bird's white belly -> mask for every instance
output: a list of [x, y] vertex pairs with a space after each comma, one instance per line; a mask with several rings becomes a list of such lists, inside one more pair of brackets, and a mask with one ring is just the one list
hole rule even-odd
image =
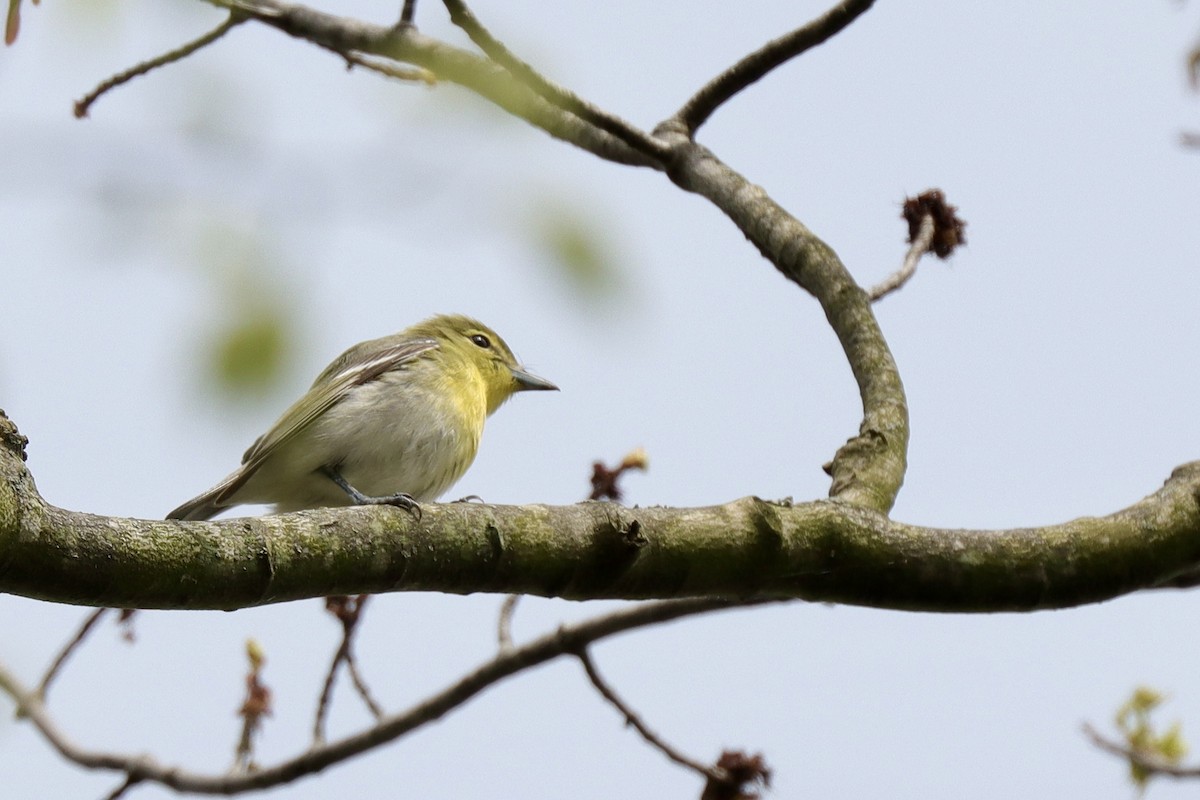
[[421, 406], [420, 413], [405, 413], [405, 403], [399, 403], [387, 380], [380, 380], [357, 388], [274, 453], [238, 493], [243, 501], [273, 503], [279, 512], [313, 507], [346, 505], [350, 502], [345, 492], [321, 471], [325, 468], [335, 467], [352, 487], [369, 496], [384, 496], [403, 492], [422, 502], [436, 499], [461, 477], [473, 460], [479, 440], [463, 442], [462, 437], [471, 435], [472, 426], [450, 415], [430, 413], [430, 401], [422, 396], [410, 397], [408, 401]]

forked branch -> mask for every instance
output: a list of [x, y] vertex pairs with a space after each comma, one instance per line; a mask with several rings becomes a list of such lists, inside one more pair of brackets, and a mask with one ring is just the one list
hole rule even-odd
[[453, 23], [463, 29], [474, 43], [491, 59], [548, 102], [614, 136], [636, 150], [665, 164], [671, 151], [666, 145], [622, 119], [587, 102], [574, 93], [552, 82], [514, 54], [489, 32], [462, 0], [443, 0]]
[[503, 679], [562, 656], [573, 656], [596, 642], [624, 632], [708, 611], [774, 601], [764, 600], [737, 602], [712, 597], [641, 604], [556, 630], [522, 646], [502, 652], [456, 682], [405, 711], [389, 715], [359, 733], [315, 747], [285, 761], [244, 773], [204, 774], [160, 763], [150, 756], [91, 750], [76, 743], [63, 731], [37, 693], [24, 685], [7, 667], [0, 663], [0, 689], [14, 700], [19, 712], [29, 718], [61, 756], [83, 768], [116, 771], [127, 776], [123, 789], [137, 782], [154, 782], [182, 792], [227, 795], [286, 784], [391, 741], [450, 712]]
[[843, 0], [821, 16], [783, 36], [771, 41], [756, 51], [746, 56], [705, 85], [685, 103], [666, 124], [681, 127], [691, 138], [699, 128], [722, 104], [778, 67], [839, 33], [873, 5], [874, 0]]

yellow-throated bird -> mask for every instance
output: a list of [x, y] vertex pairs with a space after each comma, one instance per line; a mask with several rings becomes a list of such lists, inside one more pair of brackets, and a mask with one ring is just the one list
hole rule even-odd
[[244, 453], [241, 466], [213, 488], [173, 510], [167, 519], [204, 520], [233, 505], [274, 504], [277, 513], [317, 507], [388, 503], [415, 510], [418, 502], [435, 500], [462, 476], [475, 458], [486, 418], [517, 391], [558, 389], [555, 385], [522, 369], [506, 343], [489, 327], [462, 315], [442, 315], [426, 320], [399, 333], [355, 345], [338, 357], [318, 376], [311, 389]]

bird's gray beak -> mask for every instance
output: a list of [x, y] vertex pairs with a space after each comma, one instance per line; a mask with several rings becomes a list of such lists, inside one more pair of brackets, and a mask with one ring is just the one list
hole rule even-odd
[[525, 371], [520, 368], [512, 368], [511, 372], [517, 384], [517, 391], [536, 390], [559, 390], [559, 387], [549, 381]]

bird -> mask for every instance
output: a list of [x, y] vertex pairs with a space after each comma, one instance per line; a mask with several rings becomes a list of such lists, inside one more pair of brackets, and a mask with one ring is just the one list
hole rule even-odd
[[272, 504], [276, 513], [331, 506], [391, 504], [420, 514], [420, 503], [437, 499], [462, 476], [476, 457], [486, 418], [518, 391], [559, 390], [556, 385], [522, 368], [504, 340], [485, 324], [463, 315], [437, 315], [395, 334], [359, 343], [346, 350], [323, 370], [307, 392], [246, 450], [239, 467], [215, 486], [169, 512], [167, 520], [207, 520], [226, 509], [243, 504]]

